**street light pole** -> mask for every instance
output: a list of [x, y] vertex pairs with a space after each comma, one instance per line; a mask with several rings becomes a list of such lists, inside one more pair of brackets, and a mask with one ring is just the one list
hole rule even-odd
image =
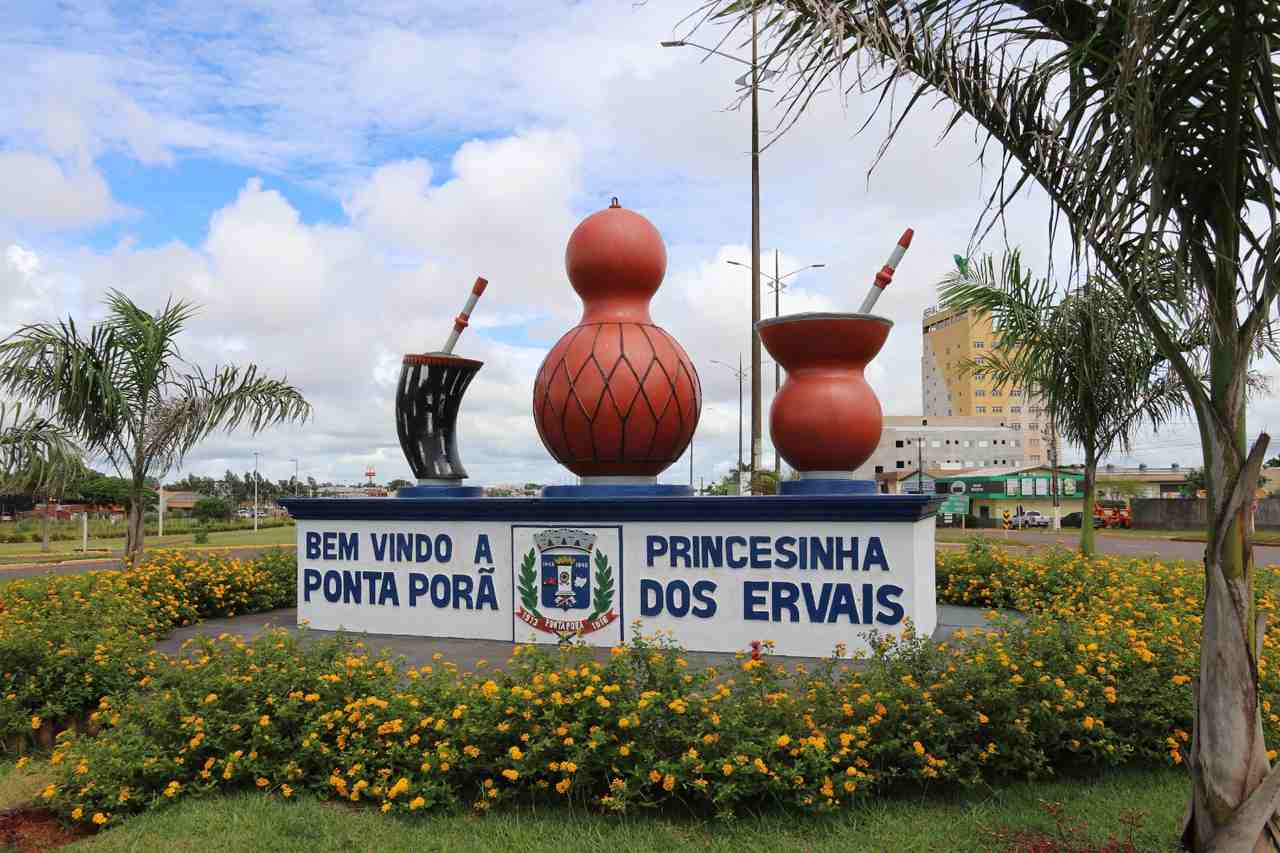
[[299, 492], [299, 487], [298, 470], [299, 460], [295, 458], [289, 459], [294, 463], [295, 467], [294, 485], [295, 487], [295, 496], [298, 496]]
[[[786, 288], [785, 280], [801, 272], [812, 269], [825, 268], [825, 263], [810, 264], [799, 268], [784, 275], [779, 273], [780, 254], [779, 250], [775, 249], [775, 271], [769, 282], [769, 286], [775, 297], [775, 318], [780, 316], [780, 292]], [[775, 446], [775, 455], [774, 468], [776, 481], [781, 482], [781, 459]], [[780, 387], [780, 365], [775, 360], [775, 397]], [[730, 259], [728, 264], [745, 268], [748, 266]], [[758, 344], [760, 339], [756, 333], [753, 343]], [[753, 382], [753, 389], [757, 386]]]
[[254, 451], [255, 462], [254, 473], [254, 507], [253, 511], [254, 521], [254, 531], [258, 532], [258, 483], [259, 477], [258, 473], [259, 451]]
[[742, 494], [741, 482], [743, 465], [743, 441], [744, 387], [745, 371], [742, 365], [742, 357], [740, 353], [737, 368], [729, 364], [718, 360], [712, 360], [712, 362], [726, 367], [737, 377], [739, 386], [739, 414], [738, 437], [738, 451], [736, 475], [739, 486], [739, 494]]

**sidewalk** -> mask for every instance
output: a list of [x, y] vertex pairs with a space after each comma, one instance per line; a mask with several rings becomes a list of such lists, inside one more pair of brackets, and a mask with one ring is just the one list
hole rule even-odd
[[[387, 635], [352, 634], [374, 652], [387, 648], [393, 655], [403, 655], [409, 665], [417, 667], [430, 663], [437, 652], [464, 671], [473, 671], [481, 660], [493, 667], [501, 667], [509, 660], [513, 644], [505, 641], [429, 638]], [[176, 630], [157, 644], [157, 651], [176, 655], [185, 641], [201, 635], [215, 637], [225, 633], [249, 640], [269, 628], [283, 628], [296, 632], [297, 609], [289, 608], [263, 613], [211, 620]], [[932, 638], [943, 643], [958, 630], [988, 626], [987, 609], [946, 605], [939, 605], [939, 623]], [[695, 667], [731, 667], [737, 665], [734, 654], [690, 652], [683, 656]], [[779, 656], [772, 659], [791, 668], [798, 665], [813, 666], [823, 659]], [[310, 630], [307, 635], [317, 639], [335, 636], [335, 632]], [[607, 660], [609, 649], [594, 649], [596, 659]]]

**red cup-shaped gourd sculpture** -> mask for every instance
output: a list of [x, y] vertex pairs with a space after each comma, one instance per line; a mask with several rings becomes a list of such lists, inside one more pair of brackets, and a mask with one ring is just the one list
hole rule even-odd
[[808, 475], [847, 475], [870, 459], [879, 441], [883, 423], [881, 405], [864, 376], [865, 366], [880, 352], [893, 322], [880, 316], [862, 314], [808, 313], [763, 320], [757, 325], [763, 345], [785, 370], [788, 376], [775, 397], [770, 410], [770, 431], [776, 449], [793, 469]]
[[697, 372], [681, 345], [650, 318], [649, 303], [666, 273], [666, 249], [660, 234], [646, 218], [618, 205], [616, 198], [611, 206], [584, 219], [570, 236], [565, 255], [567, 274], [585, 309], [580, 323], [557, 342], [540, 367], [534, 386], [533, 413], [541, 440], [555, 459], [579, 476], [586, 478], [653, 478], [680, 457], [691, 440], [700, 415], [701, 393]]

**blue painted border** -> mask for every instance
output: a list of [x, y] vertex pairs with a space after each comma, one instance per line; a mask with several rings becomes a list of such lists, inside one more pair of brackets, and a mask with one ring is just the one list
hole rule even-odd
[[483, 496], [483, 488], [478, 486], [409, 486], [400, 488], [394, 497], [398, 499], [413, 498], [432, 498], [437, 497], [464, 498], [477, 498]]
[[311, 498], [295, 497], [278, 499], [296, 520], [432, 521], [493, 521], [505, 523], [619, 523], [645, 521], [695, 522], [778, 521], [915, 521], [934, 516], [944, 495], [790, 495], [743, 497], [627, 497], [607, 499], [597, 498]]
[[567, 498], [608, 498], [631, 497], [693, 497], [693, 491], [690, 486], [679, 484], [655, 484], [605, 485], [553, 485], [542, 487], [541, 497], [558, 499]]
[[836, 479], [817, 478], [811, 479], [784, 480], [779, 485], [779, 493], [783, 495], [826, 495], [877, 494], [876, 484], [874, 480]]

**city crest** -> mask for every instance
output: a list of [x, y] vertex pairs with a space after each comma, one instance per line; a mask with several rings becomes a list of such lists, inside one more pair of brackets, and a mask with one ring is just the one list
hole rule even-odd
[[522, 556], [519, 571], [518, 588], [521, 604], [516, 616], [536, 630], [556, 635], [562, 642], [591, 633], [614, 622], [618, 618], [613, 606], [615, 591], [612, 567], [606, 554], [596, 547], [597, 535], [584, 530], [569, 528], [550, 528], [534, 534], [534, 547]]

